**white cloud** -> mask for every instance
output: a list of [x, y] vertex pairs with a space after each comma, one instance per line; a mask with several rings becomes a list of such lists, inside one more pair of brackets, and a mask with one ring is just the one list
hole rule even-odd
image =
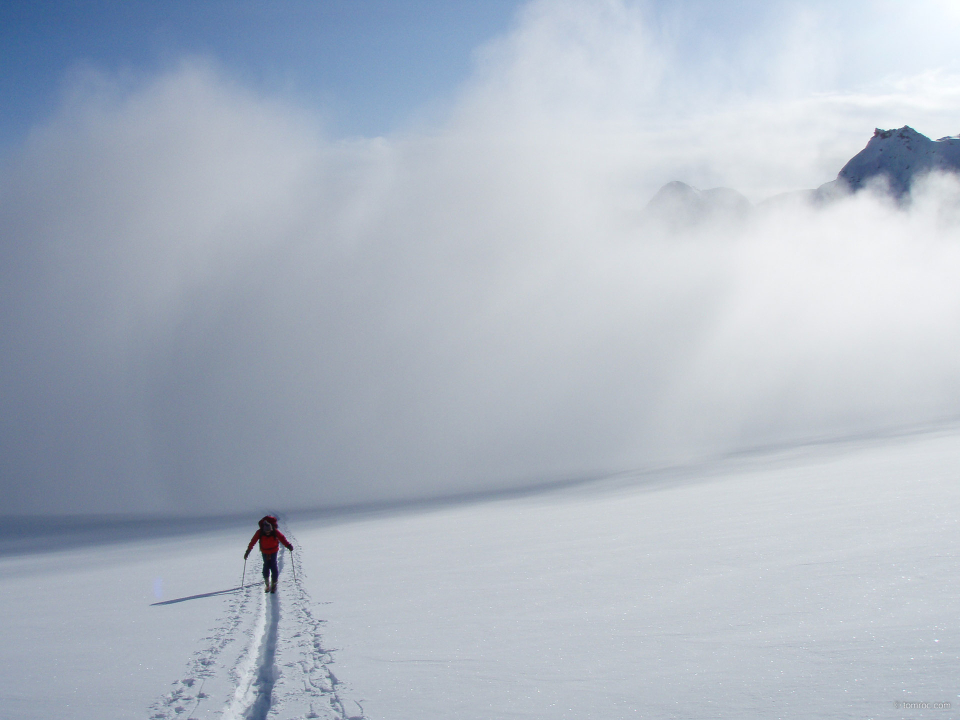
[[870, 89], [813, 93], [802, 75], [808, 30], [794, 34], [774, 76], [792, 78], [789, 92], [762, 83], [702, 102], [691, 66], [679, 68], [642, 11], [615, 2], [533, 4], [513, 33], [485, 49], [481, 68], [445, 125], [376, 139], [331, 140], [298, 111], [255, 97], [196, 61], [124, 91], [86, 80], [53, 122], [39, 129], [3, 173], [0, 216], [4, 364], [0, 370], [4, 486], [11, 510], [233, 509], [255, 505], [328, 504], [447, 491], [635, 466], [682, 454], [919, 420], [960, 411], [960, 389], [952, 378], [958, 342], [957, 225], [942, 214], [958, 191], [949, 179], [930, 186], [908, 212], [893, 211], [867, 195], [819, 213], [788, 207], [760, 219], [741, 237], [659, 238], [644, 234], [639, 211], [658, 185], [675, 177], [701, 186], [728, 184], [756, 197], [828, 181], [878, 126], [910, 123], [924, 132], [956, 116], [960, 81], [944, 71], [877, 81]]

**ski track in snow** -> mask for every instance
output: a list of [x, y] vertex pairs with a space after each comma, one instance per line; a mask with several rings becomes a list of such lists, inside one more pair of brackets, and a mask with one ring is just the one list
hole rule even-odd
[[[311, 609], [312, 600], [302, 584], [302, 570], [298, 551], [290, 555], [292, 573], [283, 573], [287, 551], [281, 550], [279, 561], [281, 577], [276, 594], [264, 593], [262, 582], [248, 583], [231, 597], [224, 617], [205, 640], [205, 646], [194, 654], [181, 679], [174, 682], [173, 689], [150, 707], [150, 720], [200, 720], [204, 717], [218, 717], [226, 720], [364, 720], [362, 707], [356, 702], [358, 714], [349, 715], [339, 691], [341, 684], [329, 667], [335, 662], [331, 652], [323, 647], [320, 629], [325, 621], [316, 619]], [[226, 697], [218, 697], [216, 692], [204, 692], [204, 685], [228, 682], [230, 690]], [[245, 635], [249, 636], [246, 647], [234, 660], [226, 650]], [[297, 549], [300, 545], [291, 531], [284, 534]], [[263, 566], [255, 564], [251, 570], [258, 579]], [[251, 611], [257, 613], [252, 629], [248, 629]]]
[[207, 638], [203, 639], [209, 643], [202, 649], [194, 653], [194, 658], [189, 662], [182, 679], [174, 682], [174, 689], [151, 707], [151, 720], [164, 720], [168, 718], [179, 717], [188, 710], [191, 718], [209, 696], [204, 691], [205, 683], [216, 675], [219, 657], [225, 648], [236, 640], [236, 635], [240, 630], [251, 603], [251, 598], [248, 586], [230, 598], [226, 615]]
[[[256, 717], [255, 712], [262, 709], [264, 703], [263, 694], [272, 694], [275, 649], [276, 645], [276, 631], [278, 624], [277, 601], [275, 596], [269, 598], [265, 593], [259, 604], [256, 624], [247, 650], [234, 672], [237, 682], [233, 697], [224, 710], [223, 715], [224, 720], [242, 720], [249, 714], [259, 720], [265, 716], [265, 710]], [[270, 606], [270, 629], [268, 634], [268, 606]], [[269, 703], [269, 696], [265, 701]]]

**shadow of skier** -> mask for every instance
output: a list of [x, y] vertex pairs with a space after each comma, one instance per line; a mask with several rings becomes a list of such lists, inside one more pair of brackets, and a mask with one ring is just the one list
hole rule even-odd
[[248, 587], [260, 586], [260, 583], [249, 583], [241, 587], [230, 588], [230, 589], [183, 597], [160, 602], [152, 603], [151, 606], [157, 606], [174, 604], [190, 600], [216, 596], [220, 595], [233, 593]]

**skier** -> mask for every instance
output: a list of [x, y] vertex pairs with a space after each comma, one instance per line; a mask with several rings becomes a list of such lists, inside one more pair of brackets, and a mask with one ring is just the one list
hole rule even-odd
[[[277, 563], [277, 555], [281, 542], [289, 551], [293, 552], [293, 547], [277, 527], [277, 518], [268, 514], [259, 521], [259, 528], [252, 538], [244, 555], [244, 559], [247, 559], [255, 543], [259, 540], [263, 561], [263, 574], [265, 585], [265, 592], [276, 592], [277, 582], [279, 571]], [[269, 577], [272, 572], [272, 583]]]

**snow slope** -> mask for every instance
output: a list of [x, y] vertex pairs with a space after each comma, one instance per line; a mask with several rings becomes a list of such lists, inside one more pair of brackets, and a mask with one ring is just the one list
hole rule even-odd
[[894, 702], [958, 703], [960, 511], [960, 434], [950, 433], [839, 446], [822, 446], [662, 474], [552, 495], [441, 510], [416, 516], [371, 519], [346, 526], [300, 531], [305, 547], [323, 548], [324, 557], [306, 556], [318, 596], [328, 597], [329, 640], [338, 648], [338, 673], [362, 694], [367, 718], [396, 720], [434, 718], [882, 718], [951, 716], [940, 711], [900, 713]]
[[[251, 718], [364, 717], [370, 720], [529, 718], [951, 718], [951, 713], [901, 703], [958, 703], [960, 511], [960, 430], [917, 435], [813, 446], [619, 478], [539, 495], [335, 518], [291, 517], [282, 524], [298, 551], [284, 557], [280, 591], [266, 597], [257, 585], [238, 591], [243, 550], [256, 522], [211, 533], [0, 559], [0, 596], [8, 609], [0, 643], [0, 705], [4, 718]], [[257, 562], [247, 563], [247, 582], [259, 580]]]
[[205, 535], [164, 539], [0, 559], [0, 601], [17, 612], [8, 614], [0, 638], [0, 718], [31, 718], [246, 718], [289, 717], [346, 718], [329, 665], [333, 663], [320, 638], [321, 622], [313, 616], [315, 605], [301, 584], [294, 582], [288, 555], [281, 559], [284, 580], [275, 596], [262, 593], [259, 556], [252, 554], [246, 569], [245, 588], [241, 593], [242, 553], [252, 532], [247, 526]]
[[878, 128], [864, 149], [848, 161], [840, 171], [836, 182], [844, 184], [850, 191], [856, 191], [864, 187], [872, 180], [883, 177], [888, 181], [891, 192], [898, 197], [908, 192], [915, 177], [929, 171], [960, 172], [960, 138], [947, 137], [934, 141], [907, 126], [895, 130], [882, 130]]

